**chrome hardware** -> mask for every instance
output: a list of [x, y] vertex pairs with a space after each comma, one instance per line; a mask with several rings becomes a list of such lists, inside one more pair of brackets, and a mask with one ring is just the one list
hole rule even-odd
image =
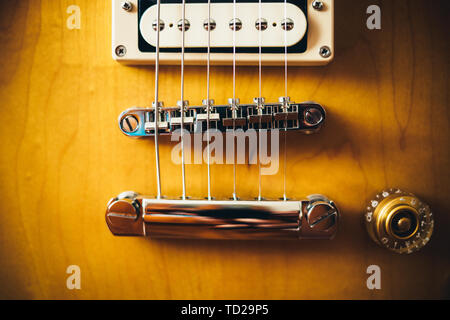
[[294, 25], [294, 23], [292, 19], [288, 18], [287, 18], [283, 20], [282, 19], [281, 25], [283, 30], [289, 31], [293, 29]]
[[321, 11], [324, 7], [324, 5], [322, 1], [313, 1], [312, 6], [315, 10]]
[[179, 100], [177, 101], [177, 105], [179, 108], [183, 107], [183, 111], [186, 111], [188, 106], [189, 106], [189, 102], [188, 100], [184, 100], [184, 101]]
[[389, 189], [378, 194], [370, 201], [365, 214], [365, 222], [367, 230], [370, 236], [377, 244], [394, 252], [402, 254], [404, 253], [408, 254], [419, 250], [429, 242], [433, 232], [434, 224], [433, 215], [429, 206], [414, 195], [397, 189]]
[[258, 19], [255, 23], [255, 27], [258, 31], [259, 30], [263, 31], [267, 29], [268, 24], [266, 19], [262, 18], [260, 19]]
[[283, 112], [288, 112], [289, 106], [291, 102], [290, 99], [290, 97], [286, 96], [288, 97], [281, 97], [280, 96], [279, 101], [281, 105], [281, 108]]
[[139, 194], [133, 191], [126, 191], [121, 193], [115, 198], [118, 200], [123, 200], [125, 199], [134, 200]]
[[[241, 30], [242, 26], [242, 21], [240, 19], [236, 18], [237, 19], [232, 19], [229, 23], [229, 27], [232, 31], [233, 30], [237, 31]], [[236, 30], [235, 29], [236, 26]]]
[[259, 113], [260, 113], [260, 111], [264, 106], [265, 102], [265, 98], [263, 97], [257, 97], [253, 99], [254, 103], [255, 103]]
[[[207, 111], [209, 107], [209, 111], [212, 112], [213, 112], [213, 107], [215, 102], [214, 99], [209, 99], [209, 102], [207, 99], [203, 99], [202, 102], [203, 105], [206, 112]], [[206, 114], [205, 115], [206, 117]], [[206, 121], [206, 118], [205, 119]]]
[[309, 202], [306, 208], [307, 213], [306, 215], [306, 219], [311, 228], [315, 228], [325, 230], [333, 226], [337, 223], [338, 215], [338, 210], [335, 204], [327, 198], [321, 195], [312, 195], [308, 197]]
[[[187, 238], [210, 239], [277, 239], [288, 240], [311, 239], [332, 239], [337, 231], [339, 212], [332, 202], [323, 196], [317, 195], [309, 197], [310, 199], [299, 201], [239, 201], [175, 200], [161, 200], [135, 195], [134, 198], [122, 200], [117, 197], [110, 200], [106, 213], [106, 220], [109, 228], [114, 235], [150, 236], [152, 238]], [[325, 211], [330, 213], [319, 221], [315, 219], [311, 225], [311, 216], [322, 216]]]
[[[216, 27], [216, 21], [214, 19], [210, 19], [209, 21], [209, 25], [211, 29], [212, 32]], [[203, 22], [203, 26], [206, 31], [208, 31], [208, 19], [207, 19]]]
[[120, 45], [116, 47], [115, 52], [118, 57], [124, 57], [126, 55], [127, 51], [126, 47], [122, 45]]
[[137, 234], [141, 235], [145, 235], [145, 229], [140, 221], [142, 209], [141, 208], [141, 202], [136, 198], [139, 196], [136, 192], [128, 191], [122, 193], [118, 196], [110, 200], [107, 205], [107, 214], [106, 218], [107, 224], [113, 234], [133, 236]]
[[158, 101], [159, 114], [155, 116], [155, 110], [156, 104], [154, 101], [152, 104], [152, 109], [147, 109], [145, 113], [145, 118], [144, 129], [146, 134], [153, 134], [155, 133], [156, 121], [155, 121], [157, 116], [158, 118], [158, 131], [162, 133], [167, 131], [169, 129], [169, 125], [167, 121], [166, 120], [165, 115], [162, 109], [161, 109], [164, 105], [163, 101]]
[[[164, 107], [164, 102], [162, 101], [158, 101], [158, 107], [160, 108]], [[154, 100], [152, 103], [152, 107], [155, 108], [156, 104], [156, 103]]]
[[263, 96], [254, 98], [255, 107], [248, 109], [248, 116], [249, 128], [254, 129], [271, 129], [273, 121], [273, 108], [269, 106], [265, 107], [265, 99]]
[[[237, 128], [245, 130], [252, 129], [259, 129], [260, 119], [262, 127], [268, 129], [298, 130], [306, 133], [310, 133], [318, 131], [325, 121], [326, 116], [325, 111], [322, 106], [314, 102], [295, 103], [289, 100], [289, 105], [288, 112], [284, 112], [283, 108], [288, 99], [282, 102], [274, 103], [267, 103], [262, 100], [257, 100], [258, 103], [248, 104], [241, 104], [237, 98], [233, 107], [232, 99], [228, 99], [229, 105], [214, 105], [214, 101], [210, 99], [210, 126], [224, 132], [228, 129]], [[118, 119], [119, 128], [124, 134], [134, 137], [140, 137], [153, 136], [154, 132], [154, 107], [149, 108], [132, 108], [121, 113]], [[174, 107], [162, 107], [162, 102], [160, 102], [159, 115], [159, 121], [158, 125], [160, 134], [170, 134], [180, 127], [180, 104]], [[203, 106], [186, 106], [184, 119], [185, 129], [192, 133], [199, 128], [200, 122], [207, 120], [206, 103], [206, 99]], [[134, 116], [137, 121], [137, 129], [131, 132], [128, 125], [124, 119], [128, 116]], [[258, 104], [264, 103], [264, 108], [258, 109]], [[130, 127], [134, 129], [134, 125]]]
[[122, 118], [122, 119], [120, 122], [120, 126], [121, 130], [127, 133], [132, 133], [137, 131], [139, 127], [139, 122], [136, 116], [131, 114], [129, 114]]
[[126, 1], [122, 2], [121, 6], [123, 10], [130, 12], [133, 8], [133, 4], [129, 1]]
[[[234, 99], [229, 97], [228, 102], [230, 106], [231, 112], [231, 117], [232, 119], [236, 119], [238, 116], [238, 112], [239, 108], [238, 106], [240, 102], [240, 99], [238, 98]], [[233, 127], [235, 127], [236, 123], [234, 121]]]
[[240, 105], [240, 100], [239, 98], [233, 99], [234, 98], [230, 98], [229, 97], [228, 102], [232, 108], [233, 110], [237, 110], [238, 108], [239, 103]]
[[[299, 118], [298, 105], [293, 103], [290, 99], [290, 97], [280, 97], [279, 100], [280, 105], [275, 112], [274, 117], [274, 127], [285, 130], [299, 129], [300, 127]], [[324, 111], [319, 108], [318, 111], [320, 112]], [[313, 103], [314, 106], [317, 106], [317, 104]]]
[[[159, 28], [161, 32], [164, 29], [165, 25], [164, 21], [160, 19]], [[157, 32], [158, 24], [156, 19], [154, 22], [153, 20], [152, 26], [153, 30]]]
[[[190, 22], [186, 19], [184, 21], [184, 29], [185, 31], [189, 30], [190, 26]], [[182, 31], [183, 29], [183, 23], [182, 19], [180, 19], [177, 24], [179, 30]]]
[[203, 99], [202, 102], [203, 105], [206, 106], [210, 106], [214, 105], [214, 101], [215, 103], [214, 99], [210, 99], [209, 102], [207, 99]]
[[304, 112], [304, 123], [306, 126], [313, 127], [323, 121], [323, 114], [316, 108], [307, 108]]
[[324, 46], [320, 48], [319, 53], [323, 58], [328, 58], [330, 57], [332, 53], [330, 48], [328, 46]]
[[170, 130], [174, 130], [181, 127], [182, 118], [181, 109], [183, 110], [183, 124], [185, 130], [191, 131], [194, 123], [194, 118], [191, 113], [189, 109], [188, 111], [189, 101], [187, 100], [182, 101], [178, 99], [177, 103], [178, 109], [172, 109], [169, 113], [168, 111], [167, 115], [164, 117], [169, 119], [170, 126]]

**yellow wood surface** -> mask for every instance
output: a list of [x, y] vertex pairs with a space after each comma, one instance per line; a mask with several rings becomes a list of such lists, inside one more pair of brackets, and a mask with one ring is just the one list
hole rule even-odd
[[[288, 196], [300, 199], [311, 193], [327, 194], [343, 212], [338, 236], [332, 241], [275, 242], [183, 241], [114, 237], [106, 226], [104, 216], [107, 200], [123, 191], [133, 190], [146, 194], [156, 194], [153, 140], [131, 140], [118, 131], [117, 115], [129, 106], [147, 106], [153, 99], [154, 71], [152, 67], [125, 67], [111, 59], [111, 2], [104, 0], [21, 0], [11, 4], [1, 1], [0, 22], [0, 138], [0, 298], [51, 299], [111, 299], [311, 299], [450, 298], [449, 113], [448, 96], [449, 52], [448, 37], [449, 1], [370, 1], [336, 0], [336, 59], [328, 67], [289, 68], [289, 95], [296, 101], [314, 100], [325, 106], [329, 116], [322, 132], [312, 136], [293, 134], [288, 137]], [[430, 244], [421, 251], [410, 256], [398, 256], [376, 246], [368, 237], [362, 223], [364, 208], [373, 195], [386, 187], [398, 187], [414, 193], [431, 205], [435, 214], [436, 229]], [[163, 191], [168, 198], [181, 195], [181, 169], [170, 161], [171, 142], [164, 138], [160, 149]], [[205, 67], [187, 67], [186, 72], [186, 98], [196, 105], [207, 95]], [[160, 95], [166, 106], [175, 104], [179, 97], [179, 66], [161, 67]], [[258, 95], [257, 67], [239, 67], [237, 71], [237, 96], [245, 103]], [[230, 67], [212, 67], [211, 96], [219, 103], [225, 103], [232, 94]], [[212, 168], [212, 193], [217, 198], [228, 198], [232, 192], [232, 165], [217, 165]], [[263, 72], [263, 94], [268, 102], [284, 94], [283, 69], [264, 67]], [[239, 165], [238, 170], [238, 194], [244, 198], [257, 196], [257, 166]], [[188, 193], [195, 197], [206, 196], [206, 165], [191, 165], [187, 167]], [[366, 9], [372, 3], [382, 7], [382, 31], [369, 31], [366, 27]], [[281, 176], [263, 177], [263, 195], [277, 199], [283, 192]], [[382, 289], [370, 291], [366, 286], [366, 268], [373, 264], [380, 265], [382, 273]], [[81, 271], [81, 290], [67, 290], [66, 285], [66, 267], [79, 264]], [[81, 8], [81, 30], [68, 30], [66, 8], [73, 3]]]

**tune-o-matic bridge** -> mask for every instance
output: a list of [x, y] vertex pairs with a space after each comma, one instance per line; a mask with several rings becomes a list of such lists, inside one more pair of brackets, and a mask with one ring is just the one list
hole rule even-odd
[[[252, 129], [261, 129], [298, 130], [307, 133], [311, 133], [319, 130], [325, 120], [325, 109], [320, 105], [313, 102], [307, 102], [303, 103], [291, 103], [287, 110], [283, 109], [283, 103], [266, 103], [260, 112], [259, 111], [256, 104], [245, 104], [237, 106], [235, 114], [233, 116], [233, 108], [228, 105], [214, 105], [210, 107], [209, 122], [211, 129], [216, 129], [223, 132], [228, 130], [239, 129], [245, 130]], [[137, 137], [153, 136], [155, 132], [155, 113], [154, 108], [132, 108], [123, 112], [119, 117], [119, 127], [122, 132], [128, 136]], [[191, 133], [207, 130], [207, 114], [205, 106], [191, 106], [186, 108], [183, 119], [184, 125], [184, 129]], [[168, 107], [166, 108], [159, 108], [158, 129], [159, 134], [169, 134], [181, 128], [181, 107]]]
[[320, 195], [309, 196], [307, 200], [297, 201], [237, 201], [175, 200], [157, 199], [141, 196], [133, 192], [125, 192], [109, 201], [106, 213], [106, 221], [109, 228], [114, 235], [132, 236], [148, 236], [152, 238], [185, 238], [218, 239], [278, 239], [282, 240], [317, 239], [331, 239], [336, 235], [339, 216], [338, 210], [334, 203], [324, 196]]

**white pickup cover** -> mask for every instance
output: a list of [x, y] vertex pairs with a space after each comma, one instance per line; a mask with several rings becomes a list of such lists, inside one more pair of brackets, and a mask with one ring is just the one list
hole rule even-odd
[[[285, 47], [285, 36], [287, 46], [292, 46], [299, 42], [305, 34], [307, 26], [306, 17], [300, 8], [290, 3], [286, 4], [287, 17], [293, 21], [294, 25], [292, 30], [287, 31], [283, 30], [281, 22], [284, 18], [284, 3], [262, 3], [261, 8], [261, 15], [268, 24], [267, 29], [261, 32], [261, 47]], [[259, 32], [255, 25], [259, 18], [258, 2], [252, 3], [236, 3], [236, 16], [242, 23], [242, 27], [235, 35], [236, 47], [259, 47]], [[191, 26], [185, 33], [185, 47], [208, 47], [208, 32], [203, 25], [208, 18], [208, 3], [194, 3], [185, 5], [185, 17]], [[233, 3], [229, 3], [211, 3], [211, 18], [216, 24], [216, 28], [210, 33], [211, 47], [233, 47], [233, 32], [228, 25], [233, 18]], [[182, 4], [160, 4], [160, 19], [164, 23], [164, 27], [160, 34], [160, 48], [180, 48], [182, 44], [182, 32], [176, 27], [182, 16]], [[157, 20], [157, 6], [153, 5], [145, 11], [140, 22], [140, 30], [143, 37], [151, 46], [156, 46], [156, 31], [152, 26]]]
[[[288, 2], [286, 6], [287, 17], [293, 20], [294, 28], [286, 33], [280, 25], [285, 18], [284, 2], [262, 3], [261, 15], [267, 22], [267, 29], [261, 32], [257, 30], [255, 24], [259, 17], [259, 2], [248, 3], [236, 2], [236, 17], [242, 21], [242, 29], [236, 32], [236, 47], [259, 48], [259, 34], [261, 33], [261, 44], [262, 48], [271, 47], [270, 53], [263, 52], [261, 59], [264, 65], [283, 65], [285, 60], [284, 50], [286, 34], [286, 43], [288, 47], [297, 46], [302, 39], [306, 39], [306, 51], [302, 52], [290, 51], [287, 58], [289, 65], [324, 65], [330, 62], [334, 56], [334, 0], [323, 0], [323, 10], [317, 10], [312, 7], [313, 0], [307, 0], [307, 15], [298, 7]], [[139, 0], [128, 1], [132, 4], [132, 9], [128, 11], [122, 8], [123, 0], [112, 0], [112, 55], [115, 60], [128, 64], [154, 64], [156, 54], [150, 50], [139, 50], [139, 30], [144, 42], [154, 47], [156, 34], [152, 25], [156, 20], [156, 5], [152, 6], [144, 11], [139, 22], [138, 8]], [[233, 47], [233, 32], [229, 27], [230, 20], [233, 19], [233, 1], [211, 4], [211, 18], [216, 22], [216, 29], [211, 31], [211, 48], [225, 48], [223, 52], [212, 51], [211, 56], [211, 63], [218, 65], [232, 65], [233, 56], [229, 48]], [[207, 18], [207, 3], [187, 3], [185, 12], [186, 18], [190, 22], [190, 27], [185, 34], [185, 46], [187, 50], [185, 56], [185, 64], [205, 64], [207, 57], [206, 52], [189, 52], [190, 48], [203, 48], [207, 47], [208, 32], [204, 29], [203, 24]], [[181, 32], [178, 28], [178, 23], [181, 19], [181, 4], [169, 4], [162, 1], [160, 9], [160, 16], [165, 25], [160, 34], [160, 64], [180, 64], [180, 53], [172, 50], [181, 47]], [[238, 65], [257, 65], [259, 60], [258, 52], [239, 52], [239, 48], [235, 57]], [[328, 50], [327, 54], [323, 55], [323, 49]]]

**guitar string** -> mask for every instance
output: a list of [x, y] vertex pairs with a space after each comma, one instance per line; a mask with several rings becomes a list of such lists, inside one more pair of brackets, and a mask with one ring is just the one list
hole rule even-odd
[[211, 2], [212, 1], [208, 0], [208, 37], [207, 60], [207, 99], [206, 103], [207, 111], [207, 156], [208, 178], [208, 200], [211, 200], [211, 182], [210, 161], [210, 134], [209, 130], [210, 122], [210, 47], [211, 45], [210, 40], [210, 36], [211, 10]]
[[[284, 122], [284, 153], [283, 176], [283, 200], [287, 202], [287, 144], [287, 114], [288, 110], [286, 108], [286, 118]], [[284, 53], [284, 62], [285, 66], [284, 70], [285, 76], [285, 99], [287, 99], [288, 95], [287, 85], [288, 85], [287, 79], [288, 75], [288, 71], [287, 42], [287, 0], [284, 0], [284, 18], [285, 22], [284, 39], [285, 52]], [[288, 105], [285, 106], [288, 107]]]
[[261, 141], [262, 111], [262, 55], [262, 50], [261, 46], [262, 38], [262, 5], [261, 0], [259, 0], [259, 30], [258, 36], [259, 34], [259, 56], [258, 54], [259, 60], [259, 99], [261, 99], [257, 102], [257, 106], [259, 118], [259, 128], [258, 133], [259, 131], [258, 142], [258, 173], [259, 185], [258, 200], [262, 200], [262, 192], [261, 169], [261, 163], [260, 159], [261, 153]]
[[237, 169], [236, 165], [237, 159], [235, 153], [236, 148], [235, 147], [236, 140], [235, 137], [235, 119], [237, 115], [236, 94], [236, 0], [233, 0], [233, 95], [232, 108], [233, 130], [233, 187], [233, 200], [237, 200], [236, 179], [236, 173]]
[[158, 99], [159, 89], [159, 65], [160, 37], [160, 0], [157, 0], [157, 24], [156, 43], [155, 56], [156, 54], [155, 61], [155, 103], [154, 108], [155, 130], [154, 138], [155, 146], [156, 167], [157, 183], [157, 199], [161, 199], [161, 187], [160, 170], [159, 147], [158, 139], [159, 127], [158, 129], [159, 121], [159, 103]]
[[[161, 196], [160, 168], [159, 157], [158, 129], [159, 115], [159, 103], [158, 99], [159, 83], [159, 47], [160, 25], [160, 0], [157, 0], [157, 33], [156, 40], [155, 85], [155, 147], [157, 174], [158, 200]], [[209, 132], [210, 114], [210, 20], [211, 14], [210, 0], [208, 0], [208, 40], [207, 63], [207, 132], [208, 182], [208, 200], [211, 200], [211, 193], [210, 156], [210, 136]], [[181, 98], [181, 124], [183, 130], [184, 121], [184, 48], [185, 16], [185, 0], [183, 0], [183, 4], [182, 13], [183, 17], [182, 22], [182, 60], [181, 67], [182, 71]], [[262, 36], [262, 15], [261, 0], [259, 0], [259, 96], [261, 99], [262, 93], [262, 50], [261, 46]], [[285, 97], [287, 97], [287, 37], [286, 0], [284, 1], [285, 26]], [[183, 199], [185, 199], [185, 171], [184, 160], [183, 131], [181, 131], [182, 159]], [[233, 33], [233, 98], [235, 102], [235, 66], [236, 62], [235, 51], [236, 47], [235, 42], [235, 33]], [[286, 201], [286, 164], [287, 160], [286, 151], [286, 134], [285, 134], [284, 179], [284, 198]], [[258, 162], [259, 168], [259, 194], [258, 199], [261, 200], [261, 165], [260, 158]], [[236, 196], [236, 169], [234, 164], [234, 199]], [[236, 9], [234, 0], [233, 4], [234, 18], [234, 30], [236, 26]], [[261, 134], [261, 115], [260, 117], [259, 132]], [[233, 132], [235, 128], [235, 120], [233, 120]], [[287, 124], [285, 120], [285, 133]]]
[[182, 168], [182, 199], [186, 201], [186, 190], [185, 167], [184, 143], [184, 114], [185, 110], [184, 101], [184, 67], [185, 45], [185, 0], [182, 0], [182, 36], [181, 59], [181, 103], [180, 107], [181, 119], [181, 146]]
[[285, 72], [285, 97], [289, 96], [288, 95], [288, 64], [287, 45], [287, 30], [288, 32], [287, 23], [287, 0], [284, 0], [284, 18], [285, 22], [284, 39], [285, 52], [284, 56]]

